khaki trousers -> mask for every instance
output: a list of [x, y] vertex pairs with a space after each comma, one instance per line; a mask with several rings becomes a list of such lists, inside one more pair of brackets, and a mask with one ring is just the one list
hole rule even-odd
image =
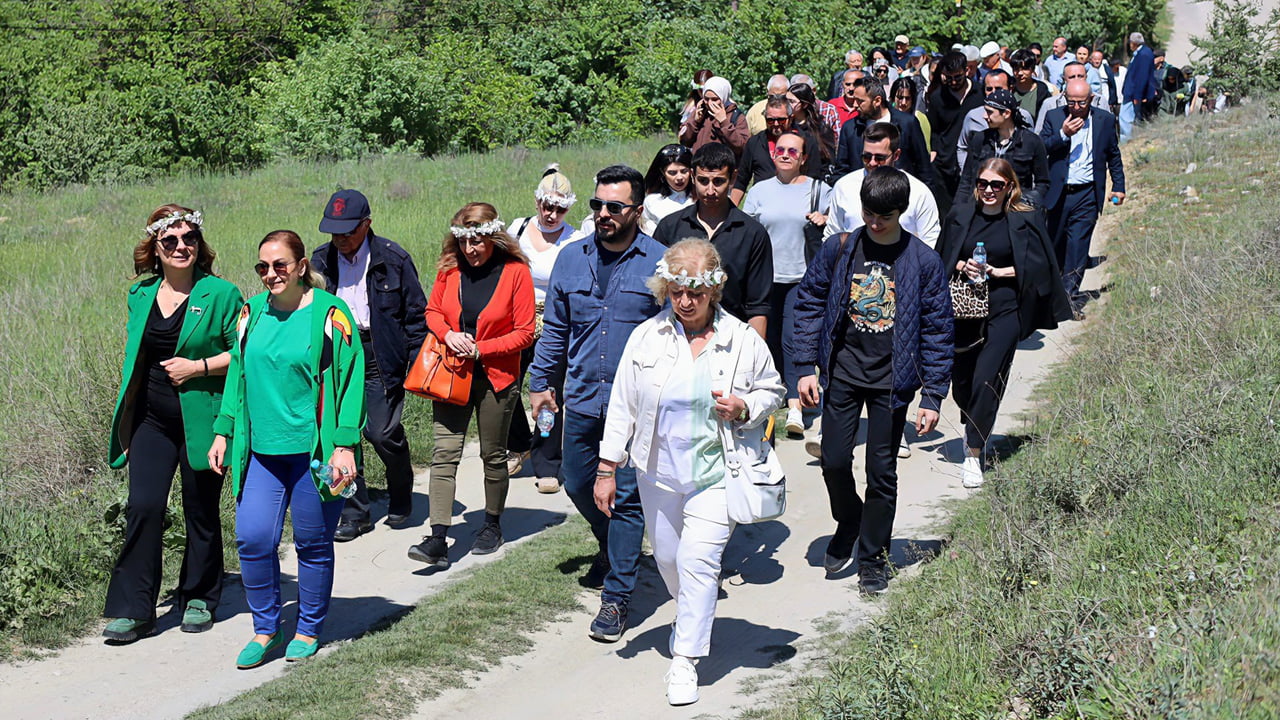
[[429, 487], [429, 524], [451, 526], [452, 508], [456, 493], [456, 476], [473, 410], [476, 415], [485, 486], [485, 511], [496, 516], [504, 511], [509, 485], [506, 441], [519, 386], [514, 384], [499, 393], [494, 391], [482, 367], [477, 366], [468, 403], [462, 406], [433, 402], [433, 415], [435, 442]]

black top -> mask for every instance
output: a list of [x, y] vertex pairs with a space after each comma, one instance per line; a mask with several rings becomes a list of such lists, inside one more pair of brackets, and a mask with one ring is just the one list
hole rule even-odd
[[607, 250], [597, 239], [597, 261], [598, 295], [603, 298], [607, 290], [613, 271], [621, 257], [625, 254], [625, 250], [617, 252]]
[[460, 320], [463, 332], [476, 336], [478, 316], [491, 300], [501, 276], [505, 260], [495, 252], [488, 261], [477, 267], [465, 262], [459, 263], [460, 277], [461, 307]]
[[[736, 207], [732, 207], [711, 241], [721, 255], [723, 269], [727, 276], [720, 305], [728, 313], [745, 322], [756, 316], [766, 316], [770, 313], [773, 282], [773, 261], [772, 246], [768, 233], [760, 223]], [[654, 238], [660, 243], [669, 247], [680, 240], [691, 238], [707, 239], [707, 231], [697, 219], [698, 203], [663, 218], [654, 233]]]
[[1037, 133], [1025, 128], [1016, 128], [1007, 144], [1001, 142], [998, 129], [989, 128], [979, 133], [971, 133], [969, 150], [954, 200], [956, 204], [973, 201], [973, 191], [979, 167], [984, 160], [994, 157], [1001, 157], [1011, 164], [1021, 187], [1023, 200], [1031, 205], [1040, 206], [1049, 187], [1049, 172], [1047, 154], [1043, 141]]
[[857, 387], [888, 390], [892, 388], [892, 363], [893, 333], [896, 305], [896, 288], [894, 280], [894, 265], [910, 240], [910, 235], [904, 232], [899, 242], [888, 246], [879, 244], [866, 237], [857, 243], [851, 258], [849, 294], [843, 332], [838, 334], [833, 354], [833, 371]]
[[148, 375], [147, 381], [140, 389], [145, 396], [139, 398], [139, 408], [145, 407], [147, 411], [137, 413], [141, 416], [149, 414], [163, 420], [181, 422], [181, 415], [176, 388], [172, 383], [168, 373], [160, 363], [174, 358], [188, 302], [185, 298], [169, 317], [163, 317], [158, 301], [152, 305], [142, 336], [141, 347], [145, 355]]
[[[1009, 267], [1015, 265], [1014, 253], [1010, 236], [1008, 219], [1004, 212], [992, 216], [978, 210], [974, 215], [969, 235], [965, 239], [961, 253], [962, 257], [966, 259], [971, 258], [978, 242], [983, 242], [988, 256], [987, 265], [998, 267]], [[989, 315], [993, 317], [1008, 312], [1016, 312], [1018, 308], [1017, 282], [1015, 278], [987, 278], [990, 285], [989, 302]]]
[[983, 106], [983, 97], [981, 89], [975, 85], [963, 99], [957, 99], [953, 93], [944, 86], [929, 96], [927, 116], [933, 136], [932, 149], [936, 152], [935, 167], [940, 174], [958, 176], [959, 172], [957, 149], [959, 137], [962, 130], [965, 115], [971, 110]]

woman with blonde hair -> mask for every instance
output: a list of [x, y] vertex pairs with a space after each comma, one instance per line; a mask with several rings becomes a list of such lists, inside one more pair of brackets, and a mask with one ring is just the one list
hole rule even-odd
[[[1053, 247], [1039, 212], [1024, 202], [1018, 177], [1011, 163], [1001, 158], [988, 158], [977, 167], [972, 202], [956, 203], [945, 219], [937, 249], [949, 274], [987, 287], [988, 311], [985, 318], [955, 320], [955, 357], [952, 374], [953, 396], [960, 409], [967, 450], [961, 469], [962, 485], [968, 489], [983, 485], [983, 450], [992, 432], [1017, 344], [1038, 329], [1054, 329], [1059, 321], [1071, 319], [1071, 309], [1063, 287]], [[986, 264], [974, 260], [974, 251], [980, 243], [986, 251]]]
[[142, 241], [134, 248], [134, 271], [140, 279], [129, 288], [126, 347], [120, 387], [110, 432], [109, 460], [113, 469], [129, 465], [125, 541], [110, 578], [104, 615], [112, 618], [103, 635], [116, 643], [133, 641], [155, 631], [155, 610], [161, 584], [163, 532], [174, 470], [180, 470], [186, 540], [174, 608], [183, 608], [182, 631], [202, 632], [211, 628], [222, 590], [223, 554], [220, 501], [223, 478], [206, 461], [235, 335], [235, 323], [243, 298], [235, 285], [213, 274], [214, 252], [202, 237], [203, 214], [176, 204], [165, 204], [151, 213]]
[[469, 203], [455, 214], [444, 242], [426, 312], [428, 329], [453, 355], [474, 360], [470, 398], [463, 406], [433, 401], [434, 449], [429, 488], [431, 533], [407, 551], [410, 558], [443, 569], [449, 564], [446, 536], [451, 525], [457, 467], [473, 413], [476, 418], [485, 479], [485, 520], [470, 551], [476, 555], [495, 552], [504, 542], [499, 520], [505, 507], [509, 484], [506, 441], [518, 394], [521, 353], [533, 343], [535, 295], [529, 264], [518, 243], [507, 232], [494, 207], [487, 203]]
[[670, 305], [632, 331], [621, 357], [610, 396], [595, 487], [595, 504], [610, 516], [616, 491], [614, 477], [619, 465], [629, 461], [636, 469], [645, 522], [660, 573], [676, 605], [676, 618], [669, 645], [673, 661], [666, 676], [668, 701], [675, 706], [698, 701], [697, 672], [692, 660], [708, 655], [723, 552], [733, 529], [725, 497], [725, 462], [718, 424], [751, 428], [767, 421], [784, 400], [785, 390], [766, 344], [751, 327], [720, 309], [718, 304], [726, 278], [717, 249], [705, 239], [680, 240], [666, 251], [648, 285], [659, 303]]

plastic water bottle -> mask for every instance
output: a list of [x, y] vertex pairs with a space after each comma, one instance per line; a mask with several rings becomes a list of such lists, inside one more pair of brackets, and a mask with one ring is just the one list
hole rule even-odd
[[545, 438], [549, 437], [551, 430], [555, 423], [555, 415], [548, 407], [543, 407], [539, 412], [536, 419], [537, 428], [541, 437]]
[[974, 281], [978, 283], [985, 282], [987, 278], [986, 266], [987, 262], [987, 252], [983, 242], [978, 242], [974, 250], [972, 257], [973, 261], [983, 266], [982, 274]]
[[[332, 491], [337, 481], [333, 480], [333, 467], [327, 463], [322, 464], [318, 459], [311, 462], [311, 468], [313, 472], [327, 483]], [[340, 492], [341, 497], [349, 499], [355, 495], [357, 489], [354, 476]]]

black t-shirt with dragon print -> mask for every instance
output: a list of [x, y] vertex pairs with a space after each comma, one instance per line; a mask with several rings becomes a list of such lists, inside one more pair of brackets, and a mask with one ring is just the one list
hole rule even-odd
[[892, 352], [896, 299], [894, 264], [906, 247], [910, 236], [904, 232], [900, 240], [892, 245], [877, 244], [863, 231], [853, 252], [843, 332], [838, 333], [833, 362], [833, 374], [838, 373], [841, 379], [858, 387], [887, 390], [892, 389]]

